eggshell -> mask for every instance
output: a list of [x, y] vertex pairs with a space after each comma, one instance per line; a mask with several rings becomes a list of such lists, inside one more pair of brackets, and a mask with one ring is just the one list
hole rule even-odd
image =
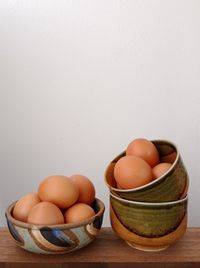
[[114, 176], [117, 183], [121, 188], [125, 189], [129, 189], [138, 187], [150, 182], [153, 178], [153, 175], [152, 170], [149, 164], [141, 158], [136, 156], [128, 155], [129, 156], [124, 156], [119, 159], [116, 164], [114, 168]]
[[22, 197], [17, 201], [13, 210], [13, 217], [18, 220], [21, 221], [26, 222], [27, 220], [28, 215], [33, 206], [34, 206], [41, 201], [40, 200], [39, 197], [37, 193], [29, 193]]
[[144, 160], [152, 167], [153, 167], [159, 163], [159, 154], [157, 149], [155, 145], [150, 141], [146, 139], [140, 138], [133, 140], [128, 146], [126, 150], [126, 155], [134, 155], [140, 157]]
[[77, 203], [75, 204], [69, 208], [68, 208], [64, 214], [65, 222], [68, 223], [77, 223], [83, 220], [89, 219], [90, 218], [95, 215], [95, 213], [93, 209], [88, 205], [84, 203]]
[[54, 204], [50, 202], [40, 202], [32, 208], [28, 216], [27, 221], [28, 223], [35, 224], [48, 225], [59, 224], [63, 224], [64, 222], [64, 218], [62, 213], [58, 207]]
[[120, 183], [116, 184], [116, 187], [119, 189], [123, 189], [120, 184], [119, 186], [119, 184]]
[[79, 192], [78, 186], [70, 179], [68, 177], [59, 175], [54, 175], [56, 176], [50, 176], [45, 179], [41, 182], [39, 186], [38, 191], [39, 196], [42, 201], [48, 201], [53, 203], [59, 207], [60, 208], [66, 208], [70, 206], [76, 202], [78, 200]]
[[95, 198], [95, 188], [92, 182], [86, 176], [80, 175], [76, 174], [78, 175], [73, 175], [69, 178], [76, 184], [78, 184], [77, 185], [79, 189], [79, 195], [78, 202], [85, 203], [91, 205]]
[[158, 178], [163, 175], [171, 168], [172, 164], [170, 163], [161, 163], [157, 165], [152, 169], [153, 174], [155, 178]]

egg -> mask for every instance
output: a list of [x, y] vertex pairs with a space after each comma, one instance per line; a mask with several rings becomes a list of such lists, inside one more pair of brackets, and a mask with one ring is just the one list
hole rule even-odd
[[18, 220], [21, 221], [26, 222], [27, 220], [28, 215], [33, 206], [34, 206], [41, 201], [37, 193], [29, 193], [19, 199], [16, 203], [13, 210], [13, 217]]
[[41, 202], [37, 204], [30, 210], [30, 211], [28, 215], [27, 222], [33, 224], [49, 225], [62, 224], [64, 223], [64, 217], [60, 209], [54, 204], [50, 202]]
[[136, 156], [130, 155], [126, 156], [124, 156], [119, 159], [116, 163], [114, 169], [114, 175], [117, 185], [124, 189], [129, 189], [138, 187], [148, 183], [153, 179], [153, 175], [152, 170], [149, 164], [141, 158]]
[[116, 187], [119, 189], [124, 189], [118, 184], [120, 183], [116, 184]]
[[59, 207], [60, 208], [66, 208], [70, 206], [75, 203], [78, 199], [79, 195], [79, 190], [77, 184], [75, 184], [72, 180], [65, 176], [60, 175], [56, 175], [54, 176], [50, 176], [46, 178], [39, 184], [38, 191], [39, 196], [42, 201], [48, 201], [53, 203]]
[[157, 165], [152, 169], [153, 174], [155, 178], [159, 178], [160, 177], [164, 174], [171, 168], [172, 164], [170, 163], [161, 163]]
[[126, 150], [126, 155], [134, 155], [140, 157], [144, 160], [152, 167], [153, 167], [159, 163], [159, 154], [157, 149], [155, 145], [150, 141], [146, 139], [142, 138], [138, 138], [129, 143], [129, 144]]
[[68, 208], [64, 214], [65, 222], [68, 223], [77, 223], [84, 220], [88, 219], [95, 215], [95, 213], [92, 207], [91, 208], [88, 204], [82, 203], [77, 203], [75, 204], [69, 208]]
[[177, 154], [176, 152], [173, 152], [171, 153], [161, 157], [161, 162], [172, 163], [175, 161]]
[[76, 174], [78, 175], [73, 175], [69, 178], [76, 184], [78, 184], [77, 185], [79, 189], [79, 193], [78, 202], [85, 203], [91, 205], [95, 198], [95, 188], [92, 182], [86, 176], [80, 175]]

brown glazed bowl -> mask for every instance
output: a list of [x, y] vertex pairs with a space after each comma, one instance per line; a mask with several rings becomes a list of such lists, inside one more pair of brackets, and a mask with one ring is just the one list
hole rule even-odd
[[189, 185], [189, 180], [188, 176], [187, 171], [183, 163], [180, 153], [177, 148], [172, 142], [164, 140], [152, 140], [157, 149], [159, 153], [161, 159], [168, 158], [168, 161], [171, 161], [172, 165], [170, 169], [162, 176], [145, 185], [132, 189], [120, 189], [116, 187], [116, 182], [114, 176], [114, 168], [116, 163], [121, 157], [125, 156], [125, 151], [124, 151], [112, 160], [106, 169], [105, 174], [105, 182], [111, 192], [115, 195], [122, 198], [129, 200], [145, 202], [166, 202], [173, 201], [184, 198], [187, 194]]
[[28, 251], [41, 254], [55, 254], [68, 253], [79, 249], [86, 246], [94, 240], [97, 236], [101, 228], [105, 207], [102, 201], [96, 198], [92, 205], [95, 212], [94, 216], [86, 220], [76, 223], [71, 224], [49, 225], [50, 226], [28, 224], [17, 220], [13, 218], [12, 213], [15, 203], [15, 202], [8, 207], [5, 214], [7, 221], [7, 225], [11, 235], [18, 246]]
[[175, 201], [159, 203], [136, 202], [136, 201], [125, 200], [110, 193], [110, 218], [112, 227], [117, 235], [127, 242], [127, 244], [134, 248], [146, 251], [158, 251], [166, 248], [180, 239], [184, 234], [187, 227], [187, 196], [182, 199]]

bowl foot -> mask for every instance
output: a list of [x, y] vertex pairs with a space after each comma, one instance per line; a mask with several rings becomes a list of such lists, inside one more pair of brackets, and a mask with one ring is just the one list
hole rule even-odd
[[125, 241], [129, 246], [135, 249], [143, 251], [153, 252], [160, 251], [164, 250], [169, 247], [169, 245], [163, 246], [145, 246], [132, 243], [128, 241]]

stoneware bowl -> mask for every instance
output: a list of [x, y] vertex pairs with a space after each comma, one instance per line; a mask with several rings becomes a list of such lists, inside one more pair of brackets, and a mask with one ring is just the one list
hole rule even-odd
[[94, 240], [100, 230], [102, 224], [103, 216], [105, 208], [103, 202], [96, 198], [92, 206], [96, 213], [94, 216], [87, 220], [80, 222], [76, 224], [66, 224], [43, 226], [45, 225], [35, 225], [22, 222], [17, 220], [13, 218], [12, 213], [15, 203], [11, 204], [6, 211], [7, 226], [11, 234], [17, 245], [24, 249], [35, 253], [48, 254], [55, 254], [68, 253], [79, 249], [86, 246]]
[[116, 234], [124, 240], [131, 246], [135, 248], [147, 251], [155, 251], [162, 250], [174, 243], [181, 238], [184, 234], [186, 230], [187, 226], [187, 196], [184, 198], [176, 201], [159, 203], [155, 203], [139, 202], [127, 200], [117, 197], [110, 192], [110, 218], [112, 227]]
[[117, 196], [126, 199], [135, 201], [148, 202], [163, 202], [174, 201], [182, 198], [186, 196], [188, 191], [189, 181], [187, 171], [184, 165], [180, 154], [176, 146], [172, 143], [168, 141], [162, 140], [155, 140], [151, 142], [153, 142], [157, 148], [161, 159], [172, 163], [171, 168], [162, 176], [143, 186], [138, 187], [133, 189], [118, 189], [116, 186], [116, 182], [114, 176], [114, 168], [116, 163], [121, 157], [125, 156], [125, 151], [113, 159], [106, 169], [105, 174], [105, 182], [111, 192]]

